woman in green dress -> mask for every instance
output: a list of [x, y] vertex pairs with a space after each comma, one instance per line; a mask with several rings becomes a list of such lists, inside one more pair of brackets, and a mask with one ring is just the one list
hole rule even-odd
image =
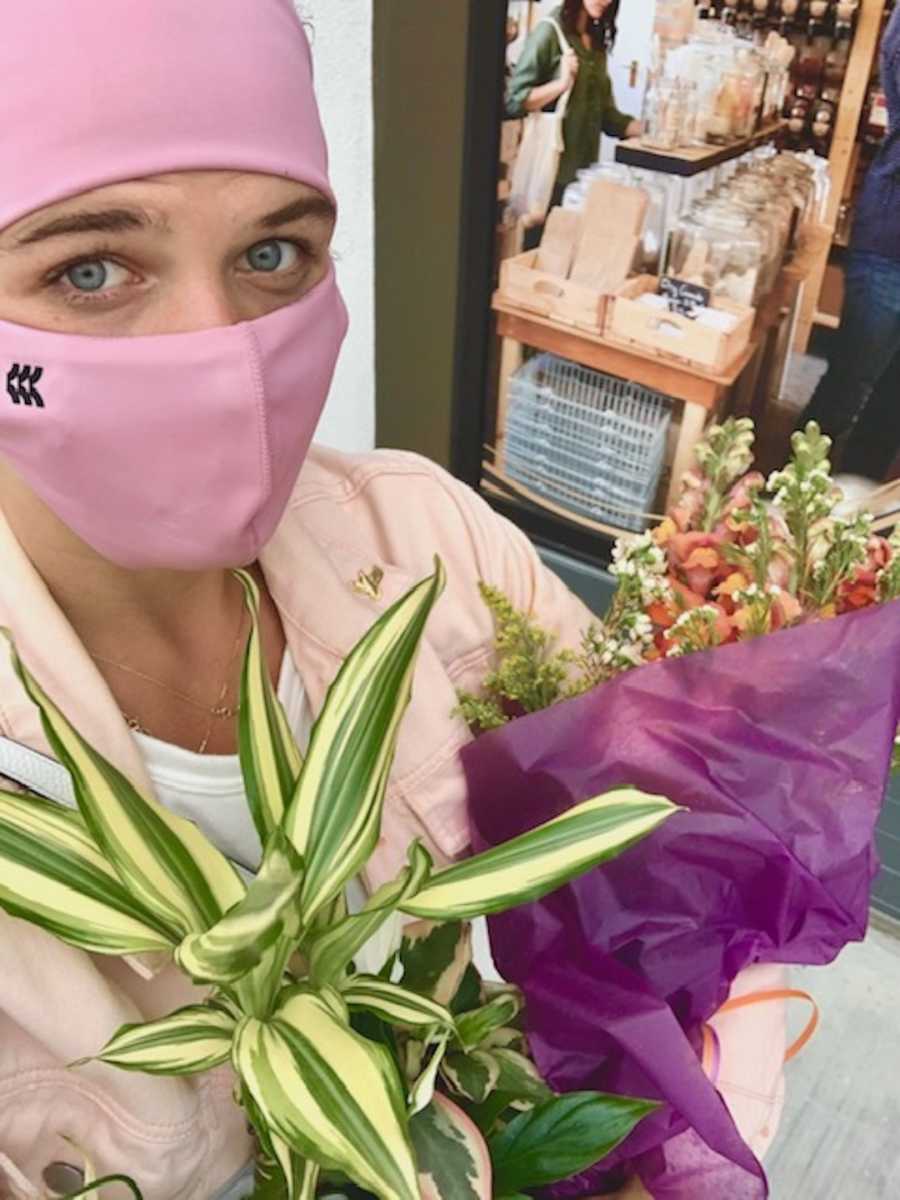
[[[607, 60], [615, 38], [619, 0], [566, 0], [538, 23], [529, 36], [508, 84], [506, 99], [506, 118], [518, 118], [542, 109], [552, 110], [561, 96], [571, 91], [563, 128], [565, 148], [561, 159], [551, 205], [560, 204], [564, 188], [574, 180], [579, 170], [595, 162], [598, 158], [601, 132], [616, 138], [638, 136], [641, 128], [639, 121], [619, 111], [615, 105]], [[564, 54], [552, 21], [560, 28], [569, 47]]]

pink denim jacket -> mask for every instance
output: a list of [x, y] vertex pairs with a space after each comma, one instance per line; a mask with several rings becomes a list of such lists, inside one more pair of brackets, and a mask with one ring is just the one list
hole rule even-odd
[[[315, 713], [344, 657], [384, 608], [430, 570], [436, 552], [444, 559], [449, 583], [429, 622], [388, 791], [382, 837], [366, 882], [375, 887], [396, 870], [411, 839], [422, 836], [439, 860], [464, 854], [469, 844], [459, 752], [470, 736], [463, 722], [451, 716], [458, 688], [477, 686], [491, 658], [493, 627], [475, 586], [485, 578], [572, 644], [591, 615], [540, 562], [527, 539], [468, 489], [424, 459], [395, 451], [349, 456], [317, 447], [309, 457], [286, 515], [260, 561]], [[95, 1052], [121, 1024], [170, 1012], [195, 994], [173, 969], [146, 981], [124, 962], [86, 955], [0, 912], [0, 1197], [21, 1200], [52, 1194], [43, 1176], [50, 1164], [79, 1164], [81, 1150], [100, 1173], [125, 1172], [138, 1180], [146, 1200], [210, 1200], [244, 1167], [253, 1149], [241, 1114], [231, 1098], [232, 1079], [227, 1068], [187, 1079], [150, 1078], [95, 1064], [68, 1070], [66, 1064]], [[142, 789], [151, 790], [140, 753], [102, 677], [11, 532], [0, 516], [0, 624], [11, 628], [26, 663], [87, 739]], [[760, 1153], [774, 1132], [780, 1100], [783, 1015], [768, 1004], [734, 1019], [724, 1046], [742, 1131]], [[4, 654], [0, 658], [0, 734], [49, 754], [37, 711], [25, 695]], [[359, 575], [377, 565], [385, 572], [379, 595], [372, 599], [353, 586]], [[770, 971], [753, 986], [777, 986], [781, 976]]]

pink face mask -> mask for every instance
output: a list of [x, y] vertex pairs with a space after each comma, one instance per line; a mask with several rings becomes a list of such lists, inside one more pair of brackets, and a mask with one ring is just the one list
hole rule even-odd
[[[332, 271], [308, 296], [263, 318], [229, 327], [168, 335], [106, 338], [45, 332], [0, 321], [0, 453], [69, 527], [105, 557], [125, 567], [194, 569], [248, 564], [271, 536], [291, 493], [325, 401], [347, 319]], [[291, 0], [117, 0], [112, 21], [109, 0], [32, 0], [5, 6], [0, 52], [3, 107], [0, 147], [17, 169], [0, 177], [0, 229], [51, 203], [109, 184], [178, 170], [233, 170], [273, 174], [308, 185], [333, 200], [328, 179], [327, 155], [313, 89], [310, 50]]]
[[0, 444], [2, 452], [26, 482], [75, 533], [109, 560], [129, 569], [156, 567], [195, 569], [249, 564], [268, 541], [284, 511], [322, 411], [347, 322], [333, 271], [302, 299], [252, 322], [182, 334], [107, 338], [51, 333], [0, 322]]

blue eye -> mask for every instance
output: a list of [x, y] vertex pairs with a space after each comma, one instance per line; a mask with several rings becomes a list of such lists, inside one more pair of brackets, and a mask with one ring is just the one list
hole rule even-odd
[[252, 270], [269, 273], [290, 269], [296, 266], [299, 260], [299, 251], [297, 246], [292, 242], [282, 239], [271, 239], [259, 243], [249, 249], [246, 253], [246, 258]]
[[70, 284], [79, 291], [94, 292], [101, 290], [109, 281], [109, 269], [105, 260], [93, 260], [77, 264], [65, 271], [65, 277]]

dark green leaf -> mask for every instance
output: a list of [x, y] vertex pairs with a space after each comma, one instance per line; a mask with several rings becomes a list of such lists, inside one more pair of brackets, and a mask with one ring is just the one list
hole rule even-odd
[[478, 1007], [481, 1002], [481, 977], [476, 968], [470, 964], [466, 970], [449, 1007], [454, 1016], [463, 1013], [471, 1011]]
[[512, 1103], [517, 1097], [499, 1090], [492, 1093], [484, 1102], [477, 1104], [471, 1101], [463, 1100], [457, 1101], [477, 1126], [484, 1136], [489, 1136], [494, 1130], [499, 1119], [509, 1110], [511, 1119], [516, 1113], [511, 1108]]
[[592, 1166], [612, 1151], [656, 1105], [650, 1102], [593, 1092], [576, 1092], [556, 1097], [515, 1118], [489, 1142], [494, 1169], [495, 1195], [502, 1196], [555, 1183]]

